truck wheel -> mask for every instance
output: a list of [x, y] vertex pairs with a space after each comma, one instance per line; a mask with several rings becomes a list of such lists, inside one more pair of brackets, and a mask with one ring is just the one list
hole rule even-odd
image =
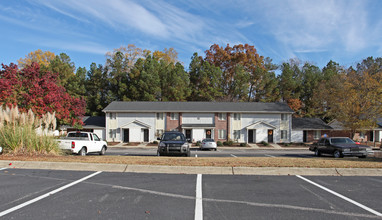
[[104, 155], [106, 151], [106, 150], [105, 146], [103, 146], [99, 154], [100, 155]]
[[334, 158], [338, 158], [342, 157], [341, 152], [337, 150], [333, 153]]
[[321, 152], [316, 148], [314, 152], [315, 156], [319, 157], [320, 155], [321, 157]]
[[79, 151], [78, 155], [82, 156], [86, 156], [86, 148], [84, 147]]

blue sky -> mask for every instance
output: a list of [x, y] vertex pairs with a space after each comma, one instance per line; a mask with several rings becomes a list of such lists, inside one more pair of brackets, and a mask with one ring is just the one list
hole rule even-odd
[[173, 47], [179, 54], [179, 59], [187, 69], [193, 53], [197, 52], [201, 55], [213, 44], [225, 45], [246, 44], [254, 45], [260, 55], [272, 58], [275, 64], [279, 64], [292, 58], [308, 61], [322, 68], [329, 60], [333, 60], [346, 67], [356, 64], [369, 56], [382, 57], [382, 1], [348, 0], [339, 1], [315, 0], [308, 1], [300, 0], [195, 0], [189, 1], [135, 0], [37, 0], [25, 1], [1, 0], [0, 5], [0, 63], [16, 62], [30, 52], [38, 49], [47, 50], [59, 54], [63, 52], [69, 55], [77, 67], [89, 67], [92, 62], [99, 64], [105, 64], [105, 53], [119, 47], [134, 44], [142, 49], [157, 50]]

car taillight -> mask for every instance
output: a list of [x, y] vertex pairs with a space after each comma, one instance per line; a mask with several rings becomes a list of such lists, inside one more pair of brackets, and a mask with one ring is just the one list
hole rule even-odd
[[75, 147], [75, 143], [76, 142], [72, 141], [71, 146], [72, 149], [76, 148]]

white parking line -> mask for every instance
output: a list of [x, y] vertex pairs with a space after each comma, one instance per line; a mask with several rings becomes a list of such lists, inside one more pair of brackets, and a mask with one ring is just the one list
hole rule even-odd
[[264, 153], [265, 156], [270, 157], [276, 157], [276, 156], [265, 154]]
[[196, 157], [198, 157], [196, 153], [195, 156]]
[[202, 174], [197, 174], [196, 189], [196, 193], [195, 210], [195, 214], [194, 219], [197, 220], [202, 220], [203, 218], [203, 213], [202, 196]]
[[4, 170], [8, 168], [0, 168], [0, 170]]
[[342, 195], [331, 190], [314, 182], [299, 175], [295, 175], [299, 178], [326, 191], [349, 202], [363, 209], [376, 215], [380, 217], [382, 217], [382, 213], [376, 211], [370, 208], [355, 201]]
[[232, 154], [229, 154], [233, 157], [238, 157]]
[[33, 199], [21, 204], [9, 209], [2, 212], [0, 212], [0, 217], [4, 216], [12, 212], [17, 210], [34, 203], [38, 201], [54, 194], [70, 187], [75, 185], [92, 177], [102, 172], [103, 171], [99, 171], [97, 172], [92, 174], [78, 180], [52, 191]]

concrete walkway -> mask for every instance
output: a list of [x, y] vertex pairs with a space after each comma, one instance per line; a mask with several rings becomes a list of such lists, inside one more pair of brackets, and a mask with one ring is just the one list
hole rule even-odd
[[229, 167], [185, 166], [161, 166], [143, 165], [109, 164], [85, 163], [53, 162], [25, 161], [12, 161], [0, 160], [0, 169], [4, 170], [17, 168], [24, 169], [36, 169], [59, 170], [91, 171], [118, 172], [152, 173], [188, 174], [207, 174], [230, 175], [298, 175], [331, 176], [382, 176], [382, 169], [360, 168], [310, 168], [288, 167]]

